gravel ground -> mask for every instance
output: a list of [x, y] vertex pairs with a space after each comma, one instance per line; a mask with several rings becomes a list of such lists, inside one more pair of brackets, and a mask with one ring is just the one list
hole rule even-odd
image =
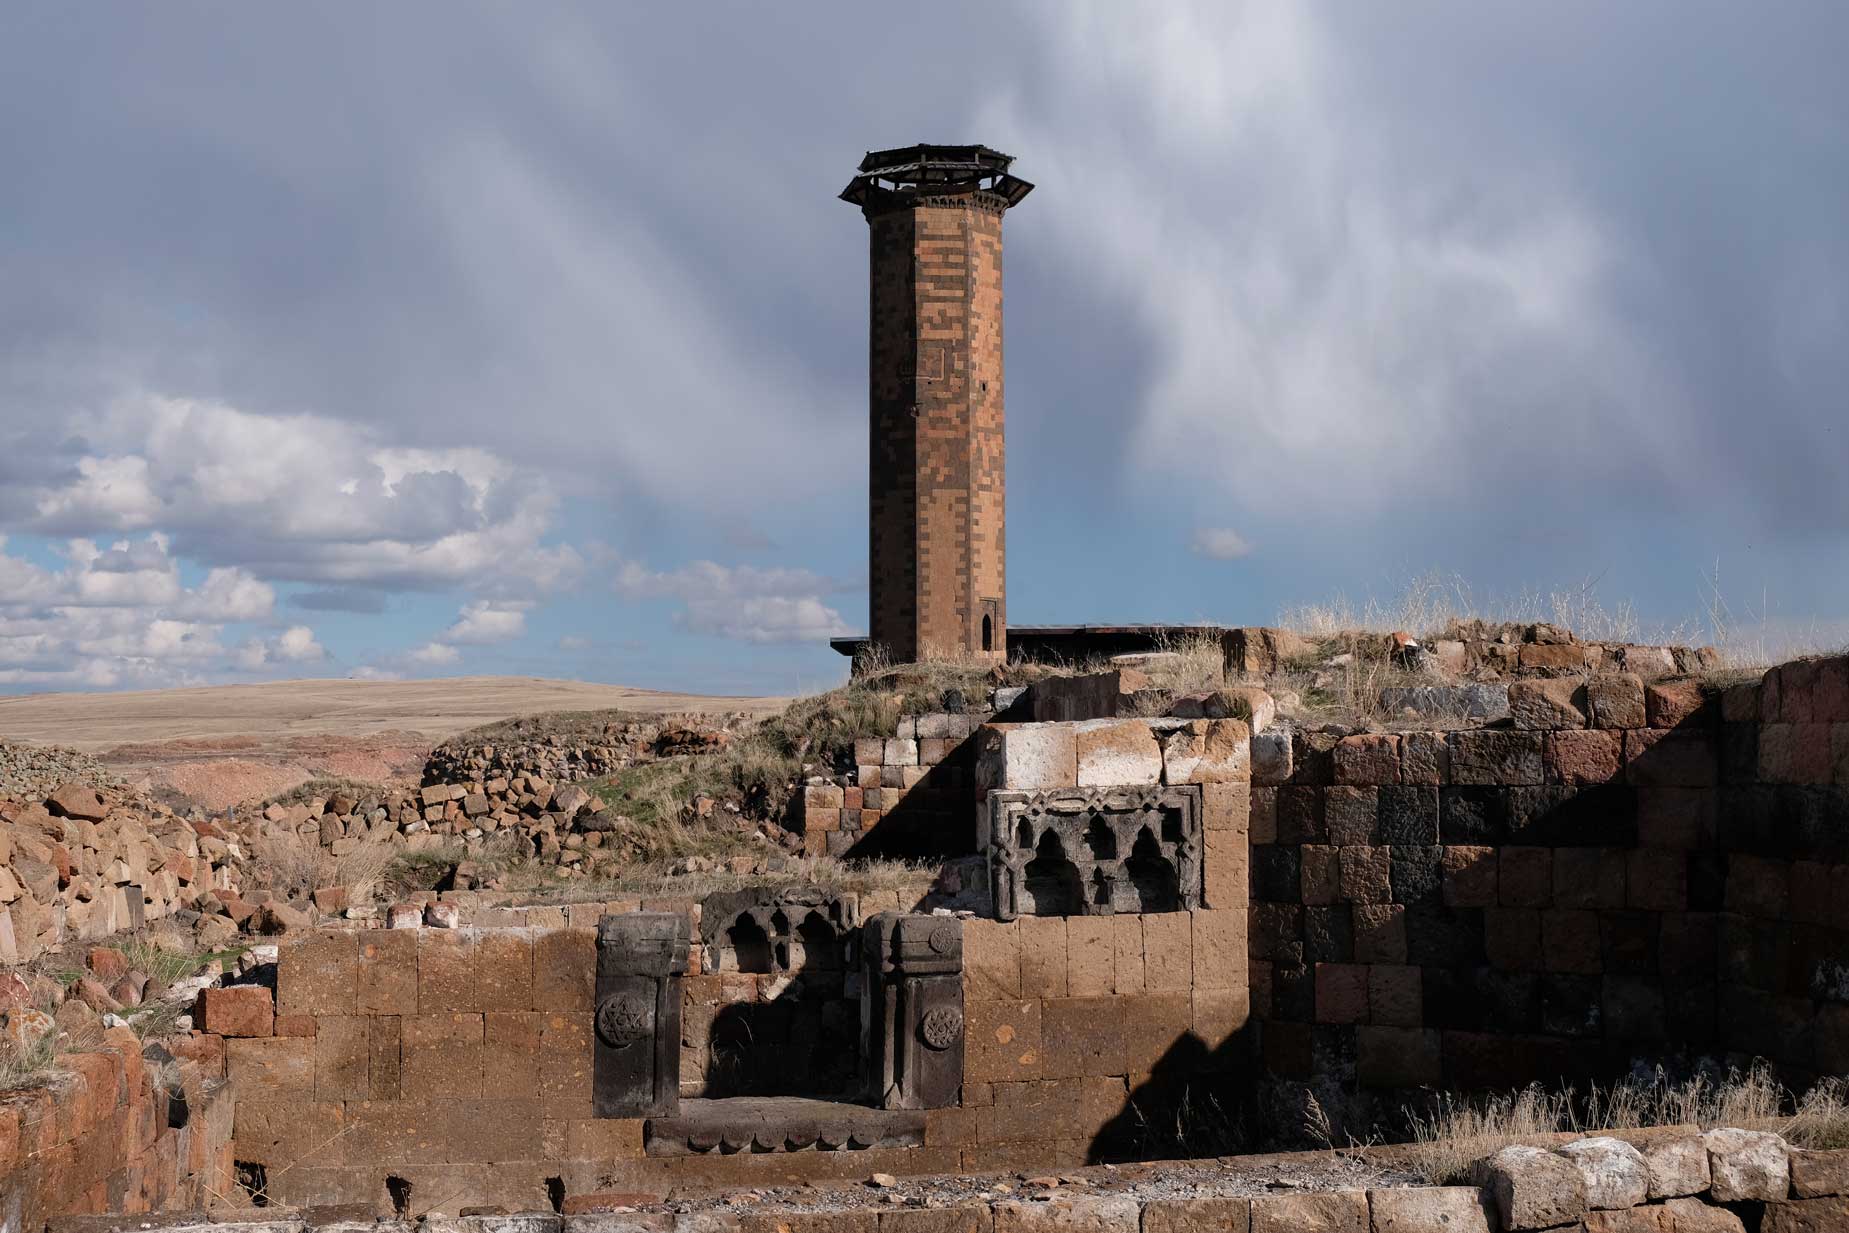
[[1421, 1185], [1424, 1181], [1414, 1174], [1376, 1165], [1346, 1154], [1324, 1152], [1099, 1166], [1045, 1173], [1013, 1173], [969, 1176], [953, 1175], [890, 1179], [886, 1175], [856, 1183], [833, 1182], [791, 1187], [741, 1188], [700, 1195], [671, 1195], [664, 1207], [675, 1212], [695, 1212], [725, 1208], [756, 1207], [833, 1211], [886, 1207], [942, 1207], [1004, 1199], [1045, 1200], [1060, 1196], [1107, 1195], [1138, 1198], [1254, 1197], [1272, 1194]]

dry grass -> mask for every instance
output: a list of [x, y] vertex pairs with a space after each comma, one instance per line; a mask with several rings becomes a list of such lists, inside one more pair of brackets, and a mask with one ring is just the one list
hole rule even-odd
[[272, 874], [272, 888], [290, 898], [304, 898], [320, 887], [346, 887], [354, 899], [362, 899], [377, 886], [388, 867], [401, 852], [388, 842], [361, 840], [357, 848], [343, 856], [335, 856], [314, 838], [291, 834], [262, 836], [253, 842], [258, 861]]
[[44, 1086], [63, 1073], [57, 1062], [54, 1035], [25, 1051], [18, 1050], [4, 1041], [0, 1041], [0, 1092], [13, 1091]]
[[1592, 1087], [1583, 1097], [1571, 1089], [1549, 1092], [1536, 1085], [1511, 1095], [1472, 1102], [1444, 1096], [1429, 1115], [1411, 1115], [1415, 1165], [1430, 1183], [1443, 1184], [1464, 1180], [1472, 1163], [1506, 1146], [1561, 1132], [1582, 1133], [1681, 1125], [1708, 1127], [1733, 1126], [1776, 1130], [1795, 1145], [1811, 1148], [1849, 1147], [1849, 1083], [1841, 1078], [1826, 1079], [1799, 1098], [1780, 1085], [1765, 1066], [1733, 1072], [1718, 1080], [1701, 1075], [1677, 1082], [1660, 1070], [1650, 1079], [1621, 1082], [1609, 1088]]
[[935, 883], [939, 868], [936, 864], [881, 860], [848, 861], [829, 857], [791, 858], [785, 870], [773, 873], [736, 874], [724, 869], [698, 873], [672, 872], [673, 864], [661, 861], [642, 862], [624, 868], [621, 872], [606, 878], [575, 879], [567, 886], [557, 886], [544, 866], [532, 866], [533, 885], [523, 885], [519, 870], [509, 878], [509, 890], [516, 894], [532, 893], [535, 902], [554, 904], [603, 901], [622, 896], [672, 895], [678, 898], [697, 898], [713, 893], [751, 888], [814, 887], [831, 893], [886, 894], [897, 892], [921, 901]]
[[1479, 597], [1461, 576], [1429, 572], [1410, 579], [1385, 598], [1370, 595], [1358, 604], [1339, 594], [1331, 601], [1296, 606], [1279, 614], [1280, 626], [1320, 640], [1351, 632], [1386, 633], [1402, 630], [1422, 639], [1436, 638], [1457, 624], [1471, 621], [1555, 624], [1571, 630], [1583, 640], [1687, 645], [1711, 641], [1712, 621], [1709, 615], [1672, 625], [1646, 627], [1629, 601], [1607, 604], [1598, 593], [1602, 577], [1589, 577], [1576, 584], [1545, 590], [1531, 589], [1509, 597]]
[[1226, 685], [1224, 644], [1219, 636], [1199, 633], [1172, 637], [1165, 635], [1158, 644], [1156, 657], [1143, 669], [1150, 678], [1153, 687], [1174, 695], [1181, 695], [1219, 690]]

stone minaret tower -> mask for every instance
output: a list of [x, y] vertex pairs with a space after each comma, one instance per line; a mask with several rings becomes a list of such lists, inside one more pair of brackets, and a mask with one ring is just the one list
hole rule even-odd
[[868, 154], [840, 198], [861, 207], [870, 227], [870, 403], [871, 429], [870, 642], [898, 662], [964, 656], [1002, 660], [1006, 654], [1005, 551], [1005, 470], [1002, 322], [1002, 215], [1034, 186], [1007, 173], [1013, 158], [981, 146], [917, 146]]

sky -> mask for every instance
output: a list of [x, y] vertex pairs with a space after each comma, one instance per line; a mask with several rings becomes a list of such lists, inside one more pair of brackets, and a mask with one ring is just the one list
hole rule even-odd
[[1585, 586], [1651, 628], [1700, 621], [1719, 591], [1734, 626], [1827, 643], [1849, 637], [1849, 27], [1843, 5], [1294, 3], [644, 4], [106, 5], [0, 0], [0, 692], [134, 688], [282, 678], [520, 674], [727, 693], [809, 692], [846, 676], [826, 639], [866, 627], [866, 228], [838, 194], [864, 151], [925, 141], [995, 146], [1036, 189], [1006, 220], [1010, 616], [1015, 624], [1139, 621], [1269, 623], [1298, 605], [1395, 594], [1415, 577], [1453, 580], [1488, 610], [1503, 597]]

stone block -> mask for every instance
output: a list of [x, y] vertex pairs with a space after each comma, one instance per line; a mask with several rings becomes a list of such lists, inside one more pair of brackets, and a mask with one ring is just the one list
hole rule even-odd
[[[1249, 785], [1252, 777], [1250, 729], [1246, 722], [1238, 719], [1209, 719], [1194, 721], [1185, 730], [1185, 739], [1164, 742], [1165, 782], [1207, 785]], [[1177, 772], [1185, 772], [1185, 778], [1176, 778]], [[1179, 753], [1179, 765], [1173, 756]]]
[[1367, 998], [1369, 1021], [1377, 1025], [1415, 1028], [1423, 1025], [1422, 971], [1419, 967], [1408, 965], [1377, 964], [1366, 967], [1368, 981]]
[[272, 992], [259, 984], [205, 989], [198, 1000], [200, 1030], [228, 1037], [263, 1037], [272, 1035], [274, 1022], [274, 1005]]
[[314, 1088], [315, 1039], [311, 1037], [234, 1038], [225, 1041], [226, 1073], [238, 1091], [249, 1098], [261, 1094], [269, 1099], [288, 1094], [311, 1099]]
[[1337, 849], [1339, 865], [1338, 884], [1340, 898], [1344, 901], [1357, 904], [1383, 904], [1391, 901], [1390, 854], [1388, 848], [1375, 846], [1347, 846]]
[[1339, 897], [1339, 878], [1338, 849], [1327, 845], [1304, 845], [1298, 849], [1300, 876], [1299, 901], [1307, 905], [1326, 906], [1337, 902]]
[[1649, 787], [1711, 787], [1717, 784], [1719, 776], [1719, 747], [1715, 732], [1698, 729], [1641, 729], [1625, 731], [1624, 738], [1625, 778], [1631, 784]]
[[483, 1096], [492, 1099], [520, 1100], [529, 1098], [538, 1090], [540, 1069], [544, 1062], [542, 1049], [546, 1017], [536, 1012], [496, 1012], [483, 1013], [483, 1045], [482, 1050]]
[[476, 988], [475, 937], [455, 930], [423, 930], [418, 935], [417, 975], [419, 1014], [480, 1012]]
[[489, 929], [479, 935], [476, 951], [476, 1001], [483, 1011], [515, 1012], [533, 1010], [533, 949], [531, 936], [523, 932]]
[[1497, 877], [1499, 903], [1505, 907], [1547, 907], [1553, 901], [1553, 851], [1547, 848], [1510, 846], [1499, 849]]
[[1143, 993], [1146, 987], [1141, 917], [1134, 915], [1116, 915], [1108, 918], [1112, 923], [1114, 991], [1120, 995]]
[[1569, 679], [1517, 680], [1509, 685], [1510, 720], [1516, 729], [1546, 731], [1583, 728], [1589, 723], [1587, 693], [1580, 681]]
[[401, 1022], [401, 1086], [404, 1099], [418, 1102], [477, 1098], [483, 1085], [482, 1059], [484, 1039], [484, 1019], [480, 1013], [444, 1013], [402, 1017]]
[[992, 786], [1000, 789], [1043, 790], [1077, 786], [1077, 734], [1072, 726], [1060, 724], [1032, 724], [1012, 727], [1001, 731], [998, 752], [998, 765]]
[[1278, 728], [1267, 731], [1255, 731], [1251, 738], [1252, 772], [1253, 782], [1258, 785], [1275, 786], [1289, 782], [1294, 774], [1294, 748], [1289, 729]]
[[1612, 782], [1620, 777], [1622, 765], [1622, 733], [1611, 731], [1588, 729], [1548, 732], [1544, 740], [1544, 773], [1548, 782], [1579, 786]]
[[1138, 720], [1098, 720], [1074, 725], [1077, 785], [1081, 787], [1158, 784], [1162, 782], [1163, 768], [1162, 750], [1149, 723]]
[[374, 1015], [370, 1017], [368, 1032], [369, 1058], [369, 1101], [397, 1101], [402, 1093], [401, 1070], [401, 1018], [397, 1016]]
[[1444, 732], [1408, 732], [1401, 734], [1401, 767], [1400, 782], [1411, 785], [1438, 786], [1449, 782], [1449, 755]]
[[1191, 925], [1192, 985], [1195, 990], [1242, 988], [1246, 985], [1244, 973], [1248, 953], [1247, 934], [1247, 913], [1243, 910], [1193, 911]]
[[1707, 1150], [1699, 1133], [1691, 1131], [1686, 1133], [1670, 1133], [1650, 1138], [1639, 1145], [1648, 1173], [1648, 1197], [1653, 1201], [1701, 1194], [1710, 1187], [1711, 1177]]
[[1203, 897], [1208, 908], [1243, 910], [1249, 902], [1249, 845], [1244, 834], [1231, 831], [1205, 831], [1204, 840]]
[[1474, 1183], [1487, 1192], [1499, 1215], [1503, 1229], [1516, 1233], [1578, 1224], [1589, 1210], [1583, 1177], [1578, 1167], [1563, 1157], [1538, 1147], [1509, 1146], [1475, 1163], [1472, 1170]]
[[1790, 1174], [1787, 1144], [1777, 1134], [1733, 1128], [1721, 1128], [1706, 1132], [1703, 1137], [1709, 1156], [1711, 1175], [1711, 1194], [1715, 1200], [1725, 1203], [1752, 1201], [1768, 1202], [1785, 1198], [1789, 1192]]
[[1711, 1206], [1698, 1198], [1680, 1198], [1670, 1200], [1662, 1206], [1669, 1221], [1670, 1233], [1745, 1233], [1745, 1228], [1738, 1216], [1726, 1208]]
[[1594, 1210], [1625, 1209], [1644, 1203], [1649, 1193], [1650, 1170], [1641, 1152], [1630, 1144], [1608, 1136], [1595, 1136], [1576, 1140], [1561, 1146], [1558, 1151], [1578, 1168], [1585, 1184], [1586, 1202]]
[[1589, 678], [1585, 685], [1586, 708], [1593, 726], [1604, 730], [1646, 727], [1647, 714], [1643, 682], [1640, 677], [1629, 673], [1598, 673]]
[[1629, 908], [1660, 912], [1682, 912], [1688, 908], [1688, 858], [1685, 852], [1650, 849], [1638, 849], [1629, 853], [1626, 880], [1626, 901]]
[[1369, 733], [1342, 737], [1333, 749], [1333, 771], [1336, 784], [1371, 786], [1399, 784], [1400, 780], [1400, 740], [1397, 734]]
[[1440, 841], [1440, 809], [1438, 788], [1410, 786], [1388, 786], [1378, 789], [1377, 829], [1379, 842], [1399, 846], [1435, 845]]
[[1067, 920], [1062, 917], [1022, 917], [1017, 921], [1021, 955], [1021, 996], [1028, 998], [1064, 997], [1067, 993]]
[[533, 1007], [540, 1011], [590, 1011], [593, 1005], [596, 970], [596, 930], [591, 928], [544, 930], [533, 937]]
[[1119, 998], [1126, 1072], [1132, 1075], [1148, 1073], [1173, 1062], [1171, 1054], [1193, 1028], [1194, 1016], [1193, 995], [1188, 993], [1164, 993]]
[[1354, 846], [1378, 843], [1377, 816], [1379, 805], [1379, 792], [1375, 787], [1333, 786], [1324, 791], [1324, 822], [1328, 842], [1338, 846]]
[[371, 1091], [370, 1069], [371, 1063], [369, 1032], [370, 1016], [325, 1016], [318, 1019], [314, 1045], [315, 1067], [314, 1096], [317, 1102], [361, 1101], [369, 1098]]
[[1045, 1142], [1050, 1127], [1071, 1132], [1073, 1138], [1089, 1140], [1101, 1127], [1122, 1113], [1128, 1094], [1122, 1078], [1094, 1077], [1090, 1078], [995, 1084], [993, 1104], [979, 1108], [977, 1129], [979, 1144]]
[[1113, 996], [1046, 999], [1041, 1005], [1042, 1045], [1041, 1077], [1048, 1079], [1065, 1079], [1126, 1073], [1125, 1045], [1120, 1002]]
[[1000, 1200], [992, 1204], [994, 1233], [1138, 1233], [1142, 1208], [1135, 1199], [1127, 1196], [1077, 1195], [1056, 1197], [1043, 1201]]
[[1849, 1197], [1831, 1197], [1768, 1203], [1758, 1233], [1834, 1233], [1849, 1228]]
[[1249, 1233], [1251, 1199], [1215, 1196], [1190, 1198], [1150, 1198], [1143, 1203], [1141, 1233]]
[[966, 1083], [1001, 1083], [1040, 1078], [1042, 1071], [1042, 1001], [1034, 1000], [972, 1002], [966, 1006]]
[[1667, 1212], [1663, 1207], [1648, 1206], [1615, 1210], [1595, 1210], [1588, 1213], [1582, 1226], [1586, 1233], [1676, 1233]]
[[1539, 785], [1544, 779], [1541, 734], [1536, 732], [1485, 729], [1450, 733], [1448, 737], [1452, 783], [1460, 785]]
[[415, 930], [367, 930], [358, 941], [358, 968], [357, 1009], [360, 1013], [394, 1015], [417, 1013], [417, 964], [418, 934]]
[[1552, 851], [1553, 877], [1553, 906], [1578, 909], [1621, 909], [1626, 902], [1627, 854], [1621, 850], [1592, 848], [1561, 848]]
[[1067, 961], [1066, 994], [1073, 998], [1107, 997], [1114, 992], [1114, 918], [1104, 916], [1070, 917], [1066, 922]]
[[[966, 993], [970, 1000], [1019, 999], [1022, 995], [1022, 961], [1019, 922], [972, 919], [964, 922], [964, 954]], [[1140, 930], [1137, 945], [1140, 959]]]
[[1263, 1195], [1252, 1199], [1251, 1233], [1369, 1233], [1368, 1195], [1363, 1191], [1336, 1191], [1332, 1192]]
[[1315, 1019], [1319, 1024], [1350, 1025], [1368, 1022], [1368, 999], [1369, 967], [1356, 964], [1319, 963], [1315, 967]]
[[1145, 914], [1143, 920], [1145, 986], [1151, 993], [1182, 992], [1190, 988], [1193, 969], [1192, 938], [1192, 918], [1189, 912]]
[[1373, 1233], [1491, 1233], [1489, 1208], [1482, 1191], [1473, 1186], [1456, 1187], [1412, 1187], [1368, 1191]]
[[1714, 723], [1720, 719], [1719, 693], [1704, 688], [1700, 682], [1692, 680], [1651, 682], [1645, 689], [1647, 722], [1650, 728], [1671, 728], [1685, 725]]
[[1596, 649], [1576, 643], [1554, 644], [1523, 644], [1519, 647], [1518, 658], [1519, 666], [1525, 669], [1554, 671], [1581, 672], [1594, 665], [1590, 656]]
[[1447, 845], [1442, 849], [1443, 885], [1443, 904], [1454, 907], [1492, 907], [1498, 903], [1498, 864], [1496, 848], [1470, 845]]
[[1789, 1167], [1793, 1194], [1800, 1198], [1814, 1198], [1849, 1194], [1849, 1149], [1821, 1150], [1792, 1149], [1789, 1156]]
[[315, 931], [289, 934], [279, 945], [277, 999], [277, 1014], [350, 1014], [355, 1012], [358, 971], [358, 934], [348, 931]]
[[1364, 963], [1405, 963], [1408, 953], [1404, 906], [1395, 904], [1356, 904], [1352, 910], [1354, 936], [1354, 960]]

